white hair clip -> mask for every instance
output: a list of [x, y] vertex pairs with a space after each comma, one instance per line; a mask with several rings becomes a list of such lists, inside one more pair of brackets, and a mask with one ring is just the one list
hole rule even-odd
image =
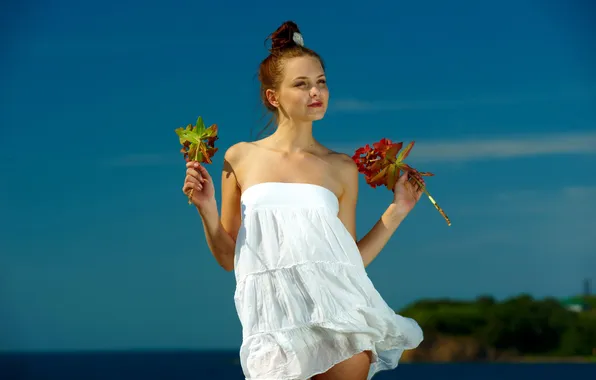
[[304, 42], [303, 38], [301, 34], [297, 32], [294, 32], [293, 35], [293, 40], [297, 45], [304, 46]]

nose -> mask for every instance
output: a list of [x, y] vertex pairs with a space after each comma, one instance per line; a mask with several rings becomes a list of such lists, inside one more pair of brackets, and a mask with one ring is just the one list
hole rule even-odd
[[310, 93], [311, 97], [319, 96], [320, 95], [320, 91], [318, 87], [314, 86], [311, 90]]

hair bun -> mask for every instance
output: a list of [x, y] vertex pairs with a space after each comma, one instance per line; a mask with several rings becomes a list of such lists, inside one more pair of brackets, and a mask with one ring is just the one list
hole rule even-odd
[[303, 46], [303, 41], [302, 36], [298, 27], [296, 23], [292, 21], [285, 21], [282, 25], [278, 27], [276, 31], [271, 34], [267, 39], [271, 39], [271, 48], [268, 50], [272, 53], [278, 52], [278, 51], [296, 46]]

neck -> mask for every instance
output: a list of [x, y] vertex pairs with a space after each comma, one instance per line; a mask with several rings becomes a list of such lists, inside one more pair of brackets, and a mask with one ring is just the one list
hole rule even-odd
[[275, 132], [270, 136], [275, 142], [276, 147], [281, 150], [289, 152], [294, 152], [306, 150], [316, 144], [316, 141], [313, 136], [312, 131], [312, 121], [304, 122], [297, 122], [283, 118], [279, 123]]

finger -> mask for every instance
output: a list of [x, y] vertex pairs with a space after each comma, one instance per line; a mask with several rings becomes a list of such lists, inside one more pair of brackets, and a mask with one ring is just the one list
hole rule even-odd
[[198, 170], [201, 175], [208, 181], [211, 179], [210, 175], [204, 166], [199, 164], [197, 167]]
[[399, 177], [399, 182], [401, 182], [403, 184], [408, 181], [408, 172], [404, 172], [400, 178]]
[[422, 186], [419, 185], [416, 193], [416, 198], [418, 201], [421, 197], [424, 191], [423, 190]]
[[201, 184], [194, 183], [190, 182], [186, 182], [188, 183], [185, 183], [182, 189], [183, 193], [187, 194], [193, 189], [198, 191], [202, 191], [203, 187]]
[[201, 184], [201, 182], [200, 180], [196, 178], [191, 176], [187, 176], [185, 180], [185, 183], [188, 183], [194, 186]]
[[200, 173], [197, 170], [190, 168], [186, 170], [187, 176], [190, 176], [195, 178], [198, 180], [200, 180], [202, 177]]
[[404, 180], [403, 186], [409, 190], [410, 190], [414, 188], [414, 186], [411, 180]]
[[196, 162], [197, 161], [188, 161], [186, 164], [186, 166], [187, 168], [194, 167]]
[[190, 191], [190, 189], [202, 189], [202, 185], [196, 182], [192, 182], [190, 181], [184, 183], [183, 188], [184, 191]]

